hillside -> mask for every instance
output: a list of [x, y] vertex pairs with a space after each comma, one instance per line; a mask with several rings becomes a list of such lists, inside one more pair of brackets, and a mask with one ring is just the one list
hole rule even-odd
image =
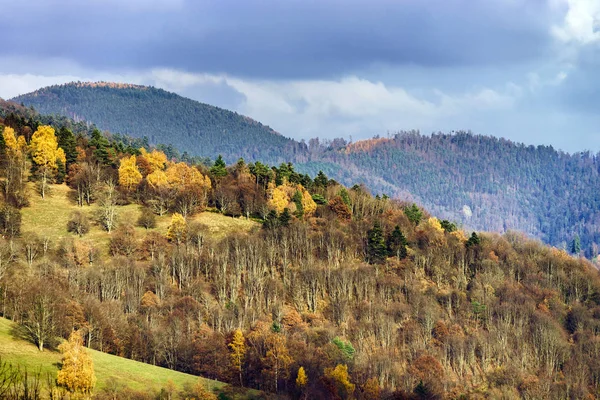
[[[135, 392], [148, 393], [158, 393], [167, 387], [167, 382], [172, 380], [178, 391], [182, 392], [196, 384], [199, 380], [216, 393], [234, 393], [234, 389], [221, 382], [205, 379], [171, 370], [134, 361], [89, 349], [93, 361], [97, 382], [96, 388], [98, 392], [103, 392], [115, 387], [125, 387]], [[27, 369], [29, 373], [41, 372], [43, 381], [48, 373], [55, 378], [61, 359], [61, 353], [53, 351], [39, 352], [35, 346], [25, 341], [14, 337], [12, 333], [16, 324], [4, 318], [0, 318], [0, 360]], [[239, 393], [236, 398], [240, 399], [249, 398]], [[257, 394], [256, 392], [250, 391], [248, 395]]]
[[527, 146], [507, 140], [461, 132], [452, 135], [440, 134], [425, 136], [413, 132], [397, 134], [389, 138], [380, 138], [355, 142], [336, 149], [328, 148], [313, 149], [312, 162], [298, 166], [300, 170], [314, 174], [321, 168], [346, 185], [362, 182], [375, 192], [412, 200], [422, 204], [437, 216], [455, 221], [471, 229], [501, 232], [512, 230], [525, 232], [552, 245], [569, 249], [575, 237], [579, 237], [586, 256], [595, 257], [598, 253], [600, 238], [597, 226], [600, 221], [600, 193], [596, 188], [600, 187], [600, 157], [589, 153], [568, 154], [546, 146]]
[[46, 88], [15, 99], [45, 112], [58, 113], [88, 120], [118, 132], [125, 131], [139, 137], [159, 129], [160, 133], [150, 138], [153, 143], [173, 143], [182, 151], [192, 151], [188, 139], [177, 143], [162, 134], [172, 129], [200, 126], [245, 126], [253, 134], [232, 136], [222, 130], [208, 130], [207, 136], [197, 136], [201, 155], [213, 158], [220, 153], [231, 163], [239, 157], [277, 164], [282, 161], [295, 162], [298, 171], [314, 176], [321, 170], [331, 177], [349, 186], [362, 182], [373, 192], [420, 203], [441, 218], [451, 219], [470, 229], [504, 232], [511, 230], [522, 231], [549, 244], [570, 250], [577, 237], [586, 257], [597, 257], [600, 247], [600, 232], [595, 228], [600, 219], [600, 194], [596, 189], [600, 183], [598, 157], [588, 153], [567, 154], [546, 146], [527, 146], [501, 139], [467, 133], [423, 135], [407, 131], [387, 138], [379, 138], [348, 143], [341, 139], [321, 142], [312, 140], [307, 148], [274, 133], [262, 125], [230, 112], [198, 103], [161, 90], [131, 85], [112, 85], [70, 84]]
[[258, 160], [270, 162], [280, 162], [287, 161], [283, 154], [292, 153], [300, 144], [284, 137], [267, 126], [249, 118], [227, 110], [194, 101], [164, 90], [151, 87], [125, 84], [101, 83], [81, 83], [80, 82], [48, 87], [11, 99], [15, 102], [32, 106], [42, 114], [56, 114], [95, 124], [101, 129], [138, 138], [148, 137], [150, 144], [170, 144], [194, 156], [214, 157], [215, 154], [222, 154], [230, 163], [241, 157], [251, 161]]
[[[75, 331], [89, 348], [115, 356], [258, 390], [293, 399], [345, 400], [479, 398], [565, 399], [594, 398], [600, 393], [600, 274], [589, 261], [514, 233], [503, 234], [467, 231], [448, 220], [441, 220], [416, 205], [370, 194], [359, 186], [345, 187], [321, 174], [313, 178], [298, 173], [292, 163], [270, 168], [261, 163], [237, 162], [228, 166], [219, 158], [210, 166], [171, 161], [158, 149], [138, 149], [112, 144], [96, 134], [89, 138], [33, 122], [31, 126], [3, 126], [0, 213], [0, 313], [17, 324], [20, 336], [40, 348], [43, 356]], [[127, 370], [145, 366], [114, 362], [117, 373], [128, 379]], [[136, 398], [149, 400], [157, 396], [139, 394]], [[102, 361], [98, 361], [98, 374], [104, 374]], [[123, 389], [116, 397], [128, 397]]]

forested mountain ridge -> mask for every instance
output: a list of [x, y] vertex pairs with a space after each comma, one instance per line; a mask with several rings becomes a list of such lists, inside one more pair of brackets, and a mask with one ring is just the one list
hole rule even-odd
[[[571, 250], [573, 241], [579, 238], [586, 255], [591, 258], [597, 255], [600, 236], [597, 228], [600, 221], [600, 194], [596, 188], [600, 187], [600, 157], [589, 152], [570, 154], [556, 150], [549, 146], [528, 146], [502, 139], [468, 133], [421, 135], [415, 132], [403, 132], [392, 136], [342, 144], [337, 147], [310, 146], [311, 163], [302, 168], [314, 174], [316, 167], [326, 170], [343, 183], [350, 185], [362, 181], [376, 192], [417, 201], [442, 218], [448, 218], [475, 229], [503, 232], [510, 230], [523, 231], [550, 244]], [[327, 168], [327, 163], [337, 165], [342, 168]]]
[[[96, 130], [89, 136], [11, 116], [0, 119], [0, 234], [0, 313], [20, 327], [14, 332], [45, 351], [66, 337], [82, 352], [83, 345], [97, 350], [236, 385], [259, 389], [290, 399], [392, 399], [509, 398], [537, 399], [596, 398], [600, 392], [600, 274], [590, 262], [516, 233], [503, 234], [465, 231], [451, 221], [434, 217], [417, 205], [370, 194], [364, 186], [344, 187], [321, 172], [313, 178], [299, 173], [291, 162], [273, 166], [259, 162], [226, 164], [219, 156], [211, 165], [176, 162], [158, 149], [130, 147], [108, 139]], [[217, 393], [200, 382], [197, 386], [178, 389], [168, 383], [160, 393], [134, 393], [131, 398], [214, 399]], [[122, 398], [127, 389], [114, 384], [105, 393], [88, 381], [85, 394], [100, 399]], [[78, 395], [80, 378], [68, 383], [50, 378], [61, 390]], [[69, 352], [64, 352], [61, 372], [66, 369]], [[211, 227], [225, 227], [218, 236]], [[0, 382], [7, 371], [0, 366]]]
[[[528, 146], [497, 138], [466, 133], [423, 135], [413, 132], [402, 132], [393, 136], [349, 143], [342, 139], [326, 140], [311, 139], [307, 145], [283, 137], [263, 125], [231, 112], [198, 103], [158, 89], [134, 85], [102, 83], [75, 83], [41, 89], [15, 99], [44, 111], [73, 116], [97, 123], [97, 119], [114, 125], [116, 132], [133, 130], [138, 137], [148, 136], [149, 140], [139, 142], [137, 147], [163, 143], [176, 145], [169, 149], [161, 147], [171, 157], [177, 150], [213, 158], [220, 153], [227, 162], [234, 162], [241, 156], [250, 161], [257, 160], [270, 163], [293, 162], [298, 170], [313, 177], [321, 170], [331, 177], [349, 186], [363, 182], [372, 192], [419, 202], [441, 218], [451, 219], [471, 229], [504, 232], [510, 230], [523, 231], [550, 244], [572, 251], [580, 248], [589, 259], [598, 256], [600, 233], [596, 227], [600, 222], [600, 193], [596, 189], [600, 183], [598, 157], [588, 152], [571, 154], [558, 151], [549, 146]], [[170, 128], [184, 133], [178, 140], [167, 134]]]
[[298, 143], [285, 137], [259, 122], [231, 111], [198, 102], [161, 89], [137, 85], [102, 82], [76, 82], [48, 87], [11, 99], [15, 102], [32, 106], [42, 114], [59, 115], [93, 123], [101, 129], [137, 138], [146, 138], [150, 144], [170, 144], [194, 156], [206, 157], [221, 153], [229, 163], [243, 157], [250, 161], [283, 162], [288, 160], [285, 155], [293, 153], [303, 147]]

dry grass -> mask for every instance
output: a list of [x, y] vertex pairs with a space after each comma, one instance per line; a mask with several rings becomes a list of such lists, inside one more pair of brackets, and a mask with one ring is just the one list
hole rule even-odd
[[[106, 249], [111, 236], [108, 232], [104, 231], [99, 224], [95, 222], [95, 215], [98, 210], [98, 205], [78, 207], [69, 195], [71, 191], [66, 185], [51, 185], [51, 195], [43, 199], [30, 187], [31, 206], [22, 209], [22, 229], [23, 235], [34, 233], [41, 237], [48, 237], [55, 243], [59, 243], [61, 239], [76, 236], [67, 231], [67, 224], [72, 213], [78, 211], [85, 213], [92, 222], [90, 232], [83, 237], [83, 241], [90, 242], [102, 249]], [[259, 224], [254, 221], [243, 218], [231, 218], [212, 212], [204, 212], [189, 218], [188, 223], [198, 222], [206, 226], [211, 238], [220, 239], [232, 232], [248, 232], [260, 228]], [[135, 225], [141, 212], [141, 206], [134, 204], [118, 207], [118, 221]], [[151, 230], [166, 234], [171, 218], [170, 214], [157, 218], [157, 227]], [[145, 235], [146, 230], [136, 226], [136, 230], [141, 236]]]

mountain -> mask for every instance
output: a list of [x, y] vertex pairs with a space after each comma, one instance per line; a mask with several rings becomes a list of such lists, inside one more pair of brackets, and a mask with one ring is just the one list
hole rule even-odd
[[322, 169], [346, 185], [362, 182], [375, 192], [413, 200], [423, 205], [439, 217], [455, 221], [473, 229], [503, 232], [514, 230], [525, 232], [550, 244], [563, 248], [569, 248], [572, 241], [579, 235], [586, 256], [593, 257], [598, 254], [600, 213], [600, 157], [588, 152], [570, 154], [556, 150], [549, 146], [528, 146], [497, 138], [468, 133], [421, 135], [415, 132], [403, 132], [387, 138], [376, 138], [338, 146], [310, 146], [310, 161], [298, 167], [304, 171], [314, 173]]
[[147, 137], [150, 144], [170, 144], [191, 155], [215, 158], [215, 154], [222, 154], [227, 161], [235, 161], [241, 157], [251, 161], [258, 160], [269, 162], [280, 162], [288, 160], [281, 156], [285, 153], [293, 153], [302, 147], [299, 143], [283, 136], [269, 127], [247, 117], [227, 110], [201, 103], [164, 90], [145, 86], [101, 82], [93, 83], [84, 83], [78, 82], [43, 88], [31, 93], [15, 97], [13, 101], [28, 106], [32, 106], [42, 114], [55, 114], [72, 118], [77, 121], [87, 121], [95, 124], [101, 129], [138, 138]]
[[[93, 394], [97, 399], [209, 398], [223, 390], [219, 397], [306, 399], [592, 399], [600, 393], [600, 273], [588, 260], [545, 245], [517, 233], [500, 234], [467, 231], [412, 204], [406, 205], [382, 196], [374, 197], [361, 187], [345, 187], [319, 174], [315, 179], [296, 173], [290, 163], [269, 169], [258, 163], [205, 166], [168, 162], [166, 154], [117, 145], [96, 133], [90, 138], [61, 129], [57, 133], [37, 120], [22, 121], [10, 115], [2, 119], [0, 215], [0, 354], [23, 369], [41, 363], [45, 374], [42, 385], [55, 385], [58, 366], [63, 373], [70, 363], [55, 366], [60, 356], [53, 351], [63, 338], [74, 338], [64, 358], [73, 362], [91, 355], [98, 382]], [[24, 396], [2, 394], [6, 384], [24, 392], [22, 380], [8, 379], [14, 369], [0, 363], [0, 398], [23, 400]], [[227, 383], [213, 393], [196, 378], [120, 359], [116, 356]], [[340, 172], [347, 169], [341, 156], [353, 157], [357, 149], [345, 144], [327, 156], [339, 158]], [[85, 362], [85, 368], [71, 368], [71, 377], [89, 378], [92, 365]], [[64, 154], [69, 174], [61, 174], [61, 165], [46, 162]], [[90, 380], [73, 379], [72, 392]], [[250, 392], [232, 385], [263, 391]]]
[[339, 139], [328, 141], [310, 140], [308, 146], [283, 137], [264, 125], [235, 113], [196, 102], [159, 89], [132, 85], [101, 83], [75, 83], [45, 88], [13, 99], [44, 113], [55, 113], [92, 122], [105, 129], [138, 137], [147, 136], [151, 143], [171, 143], [180, 150], [214, 159], [220, 153], [229, 162], [235, 161], [241, 156], [248, 160], [258, 160], [272, 164], [289, 161], [295, 163], [298, 171], [314, 176], [321, 170], [331, 177], [349, 186], [363, 182], [372, 192], [421, 203], [439, 217], [455, 221], [470, 229], [504, 232], [511, 230], [522, 231], [549, 244], [567, 249], [578, 236], [585, 255], [591, 258], [597, 256], [600, 243], [600, 194], [596, 189], [600, 184], [598, 156], [586, 152], [571, 154], [558, 151], [549, 146], [528, 146], [502, 139], [468, 133], [421, 135], [415, 132], [402, 132], [386, 138], [377, 137], [352, 143]]

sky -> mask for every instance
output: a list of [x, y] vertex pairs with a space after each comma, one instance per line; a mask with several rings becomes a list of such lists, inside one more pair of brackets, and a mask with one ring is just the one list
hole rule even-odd
[[6, 99], [50, 85], [76, 81], [111, 81], [151, 85], [253, 117], [286, 136], [298, 139], [343, 137], [354, 141], [404, 130], [419, 130], [424, 134], [465, 130], [536, 145], [550, 145], [565, 152], [600, 151], [600, 0], [172, 0], [0, 0], [2, 19], [2, 45], [0, 49], [0, 97]]

